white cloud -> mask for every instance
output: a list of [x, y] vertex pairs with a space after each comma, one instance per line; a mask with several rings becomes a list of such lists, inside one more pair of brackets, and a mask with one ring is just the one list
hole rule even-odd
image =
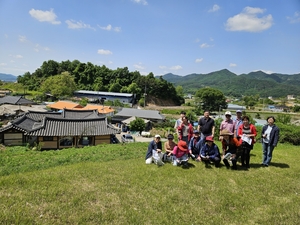
[[41, 50], [46, 51], [50, 51], [50, 48], [41, 46], [39, 44], [35, 44], [34, 49], [35, 52], [40, 52]]
[[26, 42], [27, 40], [25, 36], [23, 36], [19, 35], [19, 41], [22, 42]]
[[199, 63], [203, 61], [203, 58], [199, 58], [194, 61], [197, 63]]
[[132, 0], [133, 2], [144, 5], [148, 5], [148, 2], [145, 0]]
[[108, 24], [110, 25], [105, 26], [107, 27], [102, 27], [98, 25], [99, 28], [104, 30], [111, 31], [112, 30], [116, 32], [120, 32], [121, 30], [121, 28], [119, 27], [112, 27], [112, 25]]
[[215, 12], [219, 10], [220, 8], [220, 6], [216, 4], [212, 5], [214, 6], [207, 12]]
[[109, 50], [100, 49], [96, 52], [99, 54], [104, 55], [109, 55], [113, 53]]
[[4, 63], [0, 63], [0, 66], [6, 66], [8, 64]]
[[259, 18], [257, 14], [261, 14], [265, 11], [264, 9], [248, 7], [245, 7], [241, 13], [229, 18], [227, 21], [225, 25], [226, 26], [226, 30], [231, 31], [238, 31], [255, 32], [259, 32], [268, 29], [272, 26], [273, 23], [273, 19], [271, 14]]
[[160, 69], [167, 69], [167, 67], [165, 66], [159, 66]]
[[133, 64], [134, 68], [142, 70], [145, 69], [142, 65], [141, 63], [137, 64], [134, 64], [134, 66]]
[[300, 21], [300, 12], [295, 12], [293, 16], [294, 17], [287, 17], [287, 18], [290, 22], [291, 23], [299, 23]]
[[253, 72], [261, 71], [267, 74], [271, 74], [275, 72], [268, 70], [254, 70]]
[[182, 66], [178, 65], [174, 66], [173, 66], [169, 69], [172, 70], [178, 70], [182, 69]]
[[65, 21], [68, 26], [69, 29], [91, 29], [95, 30], [95, 28], [94, 28], [88, 24], [86, 24], [81, 21], [77, 22], [73, 20], [67, 20]]
[[[19, 54], [15, 55], [8, 55], [11, 57], [16, 59], [20, 59], [24, 57], [23, 56]], [[13, 63], [16, 61], [12, 60], [9, 62]]]
[[234, 63], [230, 63], [229, 66], [230, 67], [236, 67], [238, 65]]
[[207, 48], [212, 46], [206, 43], [204, 43], [200, 45], [200, 48]]
[[56, 15], [53, 11], [53, 9], [49, 10], [51, 11], [46, 11], [31, 9], [29, 12], [30, 15], [34, 18], [41, 22], [48, 22], [52, 24], [58, 24], [62, 23], [58, 20], [56, 20], [57, 16]]

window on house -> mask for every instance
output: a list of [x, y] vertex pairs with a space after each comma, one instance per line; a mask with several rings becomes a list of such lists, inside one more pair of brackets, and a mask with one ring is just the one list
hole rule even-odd
[[89, 145], [91, 142], [91, 137], [82, 137], [80, 140], [80, 144], [83, 145]]
[[43, 136], [43, 141], [53, 141], [53, 137], [51, 136], [45, 136], [44, 138]]
[[73, 144], [73, 138], [71, 137], [64, 137], [60, 139], [60, 146], [72, 146]]

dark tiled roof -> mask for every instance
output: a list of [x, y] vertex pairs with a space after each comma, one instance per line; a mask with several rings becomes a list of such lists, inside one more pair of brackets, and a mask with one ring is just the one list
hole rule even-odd
[[32, 101], [22, 97], [23, 96], [6, 96], [2, 98], [0, 98], [0, 105], [2, 104], [6, 104], [21, 105], [34, 104], [36, 103]]
[[71, 110], [65, 109], [62, 116], [63, 118], [76, 119], [94, 118], [100, 118], [98, 117], [105, 118], [104, 116], [100, 115], [98, 115], [98, 111], [96, 110]]
[[33, 136], [82, 136], [80, 135], [89, 136], [106, 135], [118, 133], [118, 130], [108, 125], [105, 118], [97, 118], [81, 120], [82, 119], [65, 119], [49, 118], [45, 117], [41, 127], [36, 128], [36, 130], [33, 130], [26, 135]]
[[29, 112], [24, 114], [20, 117], [11, 122], [11, 124], [5, 127], [0, 129], [0, 132], [2, 132], [12, 128], [22, 131], [25, 135], [34, 136], [79, 136], [83, 135], [88, 136], [95, 136], [102, 135], [115, 134], [119, 132], [119, 130], [107, 124], [106, 118], [102, 115], [98, 116], [97, 110], [78, 111], [66, 110], [66, 113], [62, 112], [53, 112], [55, 113], [47, 112], [46, 113], [40, 112]]
[[159, 113], [161, 112], [154, 110], [145, 110], [129, 108], [122, 108], [122, 110], [114, 115], [117, 117], [117, 116], [124, 117], [130, 117], [134, 116], [137, 117], [152, 120], [150, 119], [163, 120], [165, 119], [165, 116]]

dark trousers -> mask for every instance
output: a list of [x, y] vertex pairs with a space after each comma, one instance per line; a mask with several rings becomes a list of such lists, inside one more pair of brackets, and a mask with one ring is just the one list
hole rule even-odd
[[250, 152], [252, 148], [248, 146], [242, 146], [242, 150], [241, 159], [242, 166], [246, 166], [247, 168], [251, 167], [249, 166], [250, 162]]

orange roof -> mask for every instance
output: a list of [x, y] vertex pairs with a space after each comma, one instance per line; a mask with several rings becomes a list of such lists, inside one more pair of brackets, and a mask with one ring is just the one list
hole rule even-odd
[[92, 104], [88, 104], [83, 108], [81, 109], [84, 110], [93, 110], [97, 109], [98, 111], [98, 113], [103, 114], [107, 114], [113, 112], [114, 112], [114, 108], [113, 110], [110, 106], [94, 105]]
[[59, 110], [66, 109], [78, 109], [83, 108], [82, 106], [76, 103], [72, 102], [58, 101], [58, 102], [51, 104], [47, 105], [48, 107], [56, 109], [61, 109]]

